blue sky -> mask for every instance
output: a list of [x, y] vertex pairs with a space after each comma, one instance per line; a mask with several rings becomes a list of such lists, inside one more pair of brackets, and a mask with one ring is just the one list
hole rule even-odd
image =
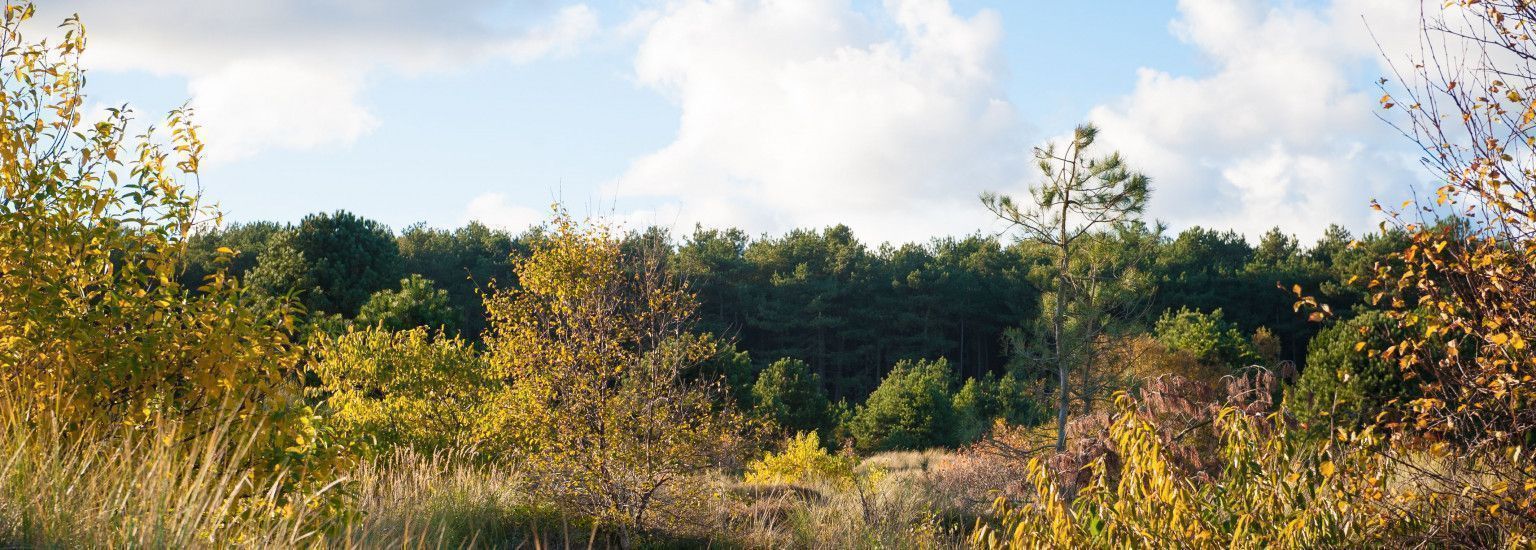
[[1028, 148], [1090, 119], [1103, 127], [1105, 142], [1154, 178], [1152, 214], [1176, 229], [1197, 224], [1257, 233], [1273, 225], [1310, 239], [1332, 221], [1367, 230], [1370, 198], [1395, 199], [1421, 177], [1405, 144], [1374, 117], [1374, 80], [1384, 72], [1361, 18], [1392, 46], [1412, 28], [1385, 0], [988, 1], [978, 0], [719, 0], [607, 1], [468, 0], [449, 5], [412, 0], [234, 1], [151, 0], [130, 6], [105, 0], [65, 0], [45, 6], [44, 17], [78, 11], [91, 34], [91, 94], [101, 104], [131, 103], [148, 116], [191, 99], [210, 143], [204, 190], [234, 220], [296, 220], [308, 212], [344, 208], [400, 228], [416, 222], [453, 227], [473, 218], [519, 230], [558, 198], [574, 211], [688, 231], [694, 223], [740, 226], [757, 233], [846, 222], [872, 243], [995, 229], [974, 197], [982, 190], [1022, 192], [1033, 179]]

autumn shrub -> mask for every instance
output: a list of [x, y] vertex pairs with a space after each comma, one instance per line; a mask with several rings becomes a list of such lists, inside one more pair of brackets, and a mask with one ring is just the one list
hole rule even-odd
[[319, 384], [310, 391], [325, 400], [329, 421], [343, 440], [382, 449], [397, 446], [407, 446], [427, 451], [472, 445], [478, 441], [490, 415], [491, 397], [505, 386], [491, 376], [486, 362], [468, 341], [420, 327], [400, 332], [369, 327], [336, 337], [322, 337], [309, 368]]
[[528, 490], [567, 512], [589, 517], [622, 533], [625, 546], [633, 535], [707, 501], [709, 488], [691, 481], [713, 468], [738, 463], [743, 422], [720, 383], [686, 376], [718, 352], [713, 339], [692, 337], [696, 299], [651, 254], [625, 254], [611, 232], [601, 225], [583, 225], [560, 211], [528, 257], [515, 267], [520, 288], [498, 291], [486, 300], [491, 318], [486, 350], [492, 376], [508, 381], [509, 387], [492, 403], [498, 423], [488, 434], [490, 443], [517, 454], [528, 473]]
[[1208, 480], [1181, 474], [1155, 422], [1138, 413], [1134, 400], [1123, 396], [1105, 437], [1115, 449], [1115, 464], [1102, 457], [1085, 465], [1087, 480], [1069, 496], [1056, 481], [1044, 458], [1030, 460], [1027, 479], [1033, 497], [1022, 503], [998, 502], [998, 523], [981, 525], [970, 539], [978, 546], [992, 548], [1072, 547], [1077, 548], [1121, 548], [1152, 544], [1170, 547], [1287, 548], [1356, 547], [1390, 539], [1392, 531], [1415, 519], [1388, 505], [1391, 472], [1382, 456], [1369, 450], [1380, 441], [1369, 430], [1325, 443], [1285, 429], [1281, 415], [1254, 416], [1234, 407], [1220, 409], [1212, 420], [1221, 442], [1213, 458], [1221, 465]]
[[748, 483], [771, 484], [777, 483], [790, 484], [803, 484], [813, 482], [840, 484], [853, 483], [856, 460], [853, 456], [832, 454], [823, 447], [815, 431], [798, 433], [787, 440], [781, 452], [765, 454], [762, 459], [756, 460], [748, 464], [744, 480]]
[[[998, 452], [999, 448], [1026, 449], [1051, 437], [1042, 428], [1014, 426], [998, 423], [988, 435], [988, 439], [936, 458], [930, 465], [931, 482], [929, 488], [935, 499], [948, 509], [975, 515], [983, 515], [998, 498], [1010, 502], [1021, 502], [1025, 497], [1026, 459]], [[1039, 435], [1024, 433], [1033, 431]]]
[[[85, 122], [84, 75], [78, 63], [86, 45], [84, 31], [77, 19], [66, 20], [54, 41], [32, 41], [21, 32], [34, 11], [30, 3], [6, 3], [0, 28], [0, 73], [8, 75], [0, 86], [0, 310], [0, 381], [6, 388], [4, 407], [27, 412], [27, 422], [59, 422], [63, 433], [89, 434], [85, 426], [215, 425], [228, 414], [242, 417], [222, 443], [253, 441], [247, 452], [223, 451], [262, 466], [267, 472], [286, 471], [284, 486], [322, 487], [345, 461], [344, 449], [332, 445], [297, 384], [303, 350], [293, 342], [296, 315], [285, 302], [257, 297], [219, 269], [205, 276], [196, 292], [178, 283], [190, 231], [199, 223], [215, 221], [217, 214], [199, 205], [196, 187], [202, 146], [187, 110], [172, 111], [163, 129], [131, 130], [135, 120], [126, 108], [106, 110], [97, 121]], [[227, 262], [234, 252], [223, 248], [219, 262]]]

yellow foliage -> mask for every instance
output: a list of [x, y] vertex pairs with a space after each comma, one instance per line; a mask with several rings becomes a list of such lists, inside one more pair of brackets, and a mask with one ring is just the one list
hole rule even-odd
[[796, 434], [786, 441], [784, 449], [779, 453], [766, 453], [763, 458], [750, 463], [745, 478], [746, 483], [773, 484], [803, 484], [817, 482], [824, 482], [845, 486], [854, 480], [854, 470], [858, 460], [851, 456], [831, 454], [822, 447], [817, 433], [813, 431]]
[[477, 427], [492, 421], [488, 402], [503, 385], [489, 377], [486, 364], [470, 343], [459, 338], [433, 333], [424, 327], [400, 332], [369, 328], [336, 337], [322, 337], [311, 370], [321, 383], [314, 393], [325, 396], [332, 413], [329, 419], [344, 441], [365, 440], [379, 446], [404, 445], [424, 450], [444, 449], [474, 444]]
[[1118, 460], [1112, 465], [1105, 456], [1089, 464], [1090, 480], [1072, 499], [1066, 497], [1039, 456], [1028, 462], [1028, 482], [1035, 489], [1031, 503], [998, 502], [995, 510], [1000, 519], [996, 525], [979, 524], [971, 539], [974, 545], [987, 548], [1118, 548], [1141, 547], [1178, 548], [1287, 548], [1354, 547], [1385, 539], [1393, 528], [1414, 520], [1388, 504], [1389, 472], [1383, 456], [1368, 449], [1377, 442], [1370, 431], [1333, 441], [1314, 441], [1286, 431], [1281, 416], [1251, 417], [1232, 407], [1222, 411], [1215, 421], [1223, 442], [1219, 450], [1223, 468], [1213, 480], [1179, 474], [1152, 423], [1135, 413], [1130, 397], [1118, 397], [1119, 414], [1108, 430]]
[[485, 300], [491, 323], [487, 341], [487, 355], [493, 375], [509, 383], [493, 404], [499, 419], [484, 436], [521, 453], [538, 484], [530, 489], [562, 506], [621, 528], [621, 532], [646, 526], [647, 512], [655, 507], [696, 505], [706, 496], [702, 486], [686, 480], [735, 457], [741, 420], [718, 385], [686, 379], [682, 374], [715, 354], [714, 340], [691, 337], [695, 298], [661, 268], [657, 256], [625, 254], [606, 226], [580, 224], [558, 209], [545, 239], [515, 268], [521, 288], [496, 292]]
[[85, 46], [84, 30], [73, 17], [62, 25], [63, 40], [31, 43], [20, 32], [34, 10], [26, 3], [6, 6], [0, 32], [7, 46], [0, 54], [0, 72], [8, 76], [0, 92], [0, 305], [0, 371], [24, 409], [69, 423], [106, 422], [142, 424], [162, 415], [179, 419], [233, 408], [264, 426], [276, 459], [315, 451], [316, 430], [293, 379], [302, 351], [291, 343], [292, 313], [284, 304], [261, 304], [223, 274], [212, 274], [198, 293], [176, 283], [189, 230], [208, 212], [185, 184], [195, 181], [202, 147], [187, 110], [171, 111], [162, 129], [131, 136], [128, 109], [109, 109], [98, 123], [83, 124], [84, 77], [78, 63]]

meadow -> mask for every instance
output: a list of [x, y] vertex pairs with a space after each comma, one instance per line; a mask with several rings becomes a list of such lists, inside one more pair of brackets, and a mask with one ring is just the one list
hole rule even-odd
[[[869, 248], [842, 226], [749, 239], [742, 230], [703, 228], [683, 237], [576, 216], [556, 203], [545, 222], [519, 235], [485, 227], [393, 229], [347, 212], [316, 213], [297, 223], [227, 223], [197, 195], [203, 145], [191, 110], [175, 110], [150, 127], [126, 108], [86, 114], [85, 29], [73, 18], [50, 32], [27, 3], [6, 4], [0, 38], [0, 547], [983, 548], [1188, 548], [1533, 547], [1536, 522], [1536, 350], [1536, 195], [1531, 189], [1536, 117], [1530, 7], [1518, 2], [1469, 2], [1454, 9], [1484, 33], [1476, 47], [1501, 53], [1425, 70], [1382, 97], [1382, 109], [1410, 109], [1407, 136], [1423, 144], [1440, 184], [1434, 197], [1383, 212], [1381, 231], [1355, 236], [1337, 226], [1307, 247], [1277, 229], [1253, 244], [1234, 232], [1195, 228], [1173, 235], [1140, 216], [1152, 187], [1131, 160], [1098, 149], [1091, 124], [1038, 151], [1042, 174], [1033, 196], [982, 195], [976, 209], [1009, 223], [1011, 238], [980, 236]], [[1426, 21], [1426, 37], [1464, 39]]]

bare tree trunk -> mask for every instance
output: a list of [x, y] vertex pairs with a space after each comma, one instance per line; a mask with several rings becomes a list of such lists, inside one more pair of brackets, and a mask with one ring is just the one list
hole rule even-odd
[[[1058, 369], [1059, 387], [1059, 398], [1057, 420], [1058, 435], [1056, 450], [1063, 453], [1066, 449], [1066, 427], [1070, 402], [1069, 379], [1065, 326], [1066, 306], [1068, 298], [1070, 255], [1070, 245], [1067, 225], [1068, 209], [1071, 199], [1070, 186], [1064, 190], [1058, 244], [1061, 256], [1053, 326], [1055, 341], [1055, 357]], [[1075, 163], [1072, 176], [1075, 177]]]
[[1057, 365], [1059, 384], [1059, 399], [1057, 415], [1057, 421], [1058, 435], [1056, 448], [1059, 453], [1066, 450], [1066, 428], [1070, 399], [1069, 395], [1068, 364], [1066, 355], [1065, 334], [1065, 307], [1067, 278], [1066, 274], [1067, 264], [1066, 253], [1063, 249], [1062, 272], [1058, 280], [1057, 300], [1053, 322], [1053, 330], [1055, 338], [1055, 357]]

